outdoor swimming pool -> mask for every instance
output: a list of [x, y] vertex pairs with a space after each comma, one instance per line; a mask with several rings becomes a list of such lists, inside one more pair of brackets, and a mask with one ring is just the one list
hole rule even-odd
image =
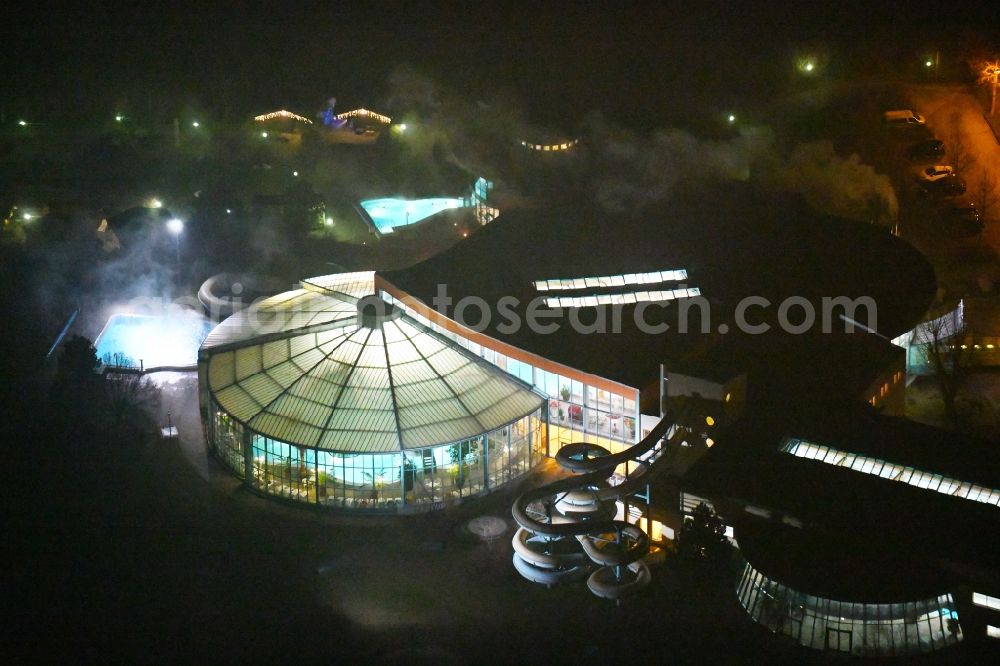
[[411, 200], [391, 198], [381, 198], [361, 201], [360, 205], [368, 214], [378, 231], [383, 234], [391, 233], [394, 228], [413, 224], [445, 210], [461, 208], [467, 205], [466, 201], [460, 198], [434, 198]]
[[152, 368], [168, 366], [193, 366], [197, 364], [198, 349], [212, 327], [209, 321], [201, 317], [192, 315], [158, 316], [131, 314], [115, 314], [110, 317], [95, 342], [98, 358], [107, 364], [137, 367]]

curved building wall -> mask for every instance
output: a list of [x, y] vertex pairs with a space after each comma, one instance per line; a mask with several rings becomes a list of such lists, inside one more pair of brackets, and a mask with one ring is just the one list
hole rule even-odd
[[858, 656], [881, 656], [910, 655], [937, 650], [963, 640], [952, 594], [945, 594], [921, 600], [895, 603], [856, 603], [823, 598], [796, 591], [761, 573], [746, 563], [738, 587], [738, 600], [754, 621], [777, 633], [789, 636], [801, 645], [817, 649], [843, 652]]
[[246, 428], [212, 401], [210, 407], [207, 437], [211, 451], [249, 485], [264, 493], [306, 503], [351, 510], [391, 512], [431, 508], [440, 503], [487, 492], [525, 473], [545, 456], [543, 433], [544, 418], [542, 409], [495, 430], [469, 439], [438, 446], [384, 454], [359, 454], [332, 452], [288, 443], [266, 437]]
[[529, 360], [533, 355], [522, 352], [523, 359], [513, 356], [519, 351], [507, 346], [508, 354], [490, 347], [490, 343], [501, 347], [498, 342], [482, 334], [476, 334], [473, 340], [440, 324], [444, 321], [455, 324], [444, 317], [433, 319], [433, 310], [420, 308], [414, 300], [403, 298], [403, 293], [381, 280], [381, 296], [388, 302], [398, 307], [418, 322], [511, 375], [534, 387], [537, 392], [549, 398], [549, 431], [551, 447], [548, 454], [553, 455], [565, 444], [582, 441], [600, 445], [617, 454], [638, 442], [641, 434], [637, 426], [640, 420], [638, 390], [606, 381], [599, 385], [589, 382], [584, 374], [569, 368], [562, 368], [563, 374], [557, 371], [558, 365], [550, 363], [547, 369]]

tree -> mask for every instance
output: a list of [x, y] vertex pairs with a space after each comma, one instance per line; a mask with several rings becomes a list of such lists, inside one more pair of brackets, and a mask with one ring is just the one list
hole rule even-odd
[[53, 415], [58, 424], [74, 428], [95, 423], [102, 410], [103, 396], [103, 378], [99, 373], [100, 363], [97, 357], [96, 350], [90, 340], [81, 336], [75, 335], [64, 344], [59, 355], [57, 369], [51, 386], [50, 397]]
[[100, 365], [95, 347], [89, 339], [75, 334], [63, 347], [59, 357], [56, 376], [57, 383], [85, 383], [93, 378]]
[[693, 559], [703, 559], [716, 561], [723, 560], [731, 554], [732, 546], [726, 535], [726, 526], [723, 520], [706, 503], [702, 502], [698, 505], [690, 516], [685, 517], [684, 524], [678, 537], [677, 550], [681, 556]]
[[982, 175], [972, 193], [973, 200], [979, 212], [981, 227], [984, 229], [1000, 205], [1000, 183], [998, 183], [994, 172], [984, 168]]
[[949, 115], [946, 145], [948, 157], [948, 161], [958, 174], [965, 174], [976, 161], [961, 126], [962, 114], [958, 111], [954, 111]]
[[946, 417], [953, 426], [958, 424], [959, 418], [956, 399], [963, 384], [967, 369], [973, 362], [974, 344], [962, 343], [958, 336], [964, 326], [955, 312], [918, 325], [914, 335], [913, 343], [922, 346], [928, 364], [932, 370], [942, 398]]
[[112, 426], [119, 427], [129, 421], [141, 422], [146, 416], [146, 409], [157, 405], [159, 398], [159, 390], [149, 378], [143, 375], [135, 373], [123, 373], [106, 378], [105, 383], [105, 391], [108, 403], [107, 407]]

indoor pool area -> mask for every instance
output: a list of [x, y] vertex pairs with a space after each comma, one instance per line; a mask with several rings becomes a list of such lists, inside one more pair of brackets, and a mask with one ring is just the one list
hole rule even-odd
[[193, 367], [197, 365], [198, 349], [212, 327], [208, 319], [192, 314], [164, 315], [116, 314], [110, 317], [95, 342], [98, 357], [103, 363], [110, 365], [148, 369], [164, 367], [175, 368]]
[[463, 198], [432, 198], [411, 200], [394, 198], [380, 198], [361, 201], [360, 205], [365, 211], [379, 233], [384, 234], [392, 233], [394, 228], [415, 224], [442, 211], [464, 207], [468, 204]]

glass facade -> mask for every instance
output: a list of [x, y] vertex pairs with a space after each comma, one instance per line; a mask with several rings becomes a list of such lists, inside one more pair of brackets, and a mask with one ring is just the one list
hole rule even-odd
[[536, 390], [549, 398], [550, 440], [551, 446], [547, 453], [552, 456], [562, 446], [571, 442], [587, 442], [600, 445], [615, 454], [638, 442], [637, 424], [639, 417], [638, 390], [623, 387], [620, 393], [592, 386], [577, 378], [549, 371], [472, 341], [436, 324], [388, 293], [382, 292], [383, 299], [401, 308], [406, 314], [432, 330], [510, 374], [533, 386]]
[[449, 501], [485, 493], [525, 473], [545, 456], [544, 408], [504, 426], [479, 436], [439, 446], [382, 454], [332, 452], [275, 440], [245, 428], [213, 402], [207, 435], [210, 449], [225, 464], [254, 488], [266, 494], [311, 504], [351, 510], [391, 512], [434, 507]]
[[746, 563], [737, 588], [739, 601], [754, 621], [774, 632], [789, 636], [801, 645], [816, 649], [844, 652], [856, 656], [881, 656], [908, 655], [934, 651], [959, 642], [963, 637], [952, 595], [946, 594], [922, 600], [894, 603], [859, 603], [822, 598], [796, 591], [762, 574]]
[[[513, 357], [447, 330], [375, 288], [373, 272], [315, 277], [301, 282], [301, 288], [267, 299], [254, 309], [235, 314], [213, 330], [198, 353], [206, 438], [212, 452], [256, 490], [287, 499], [352, 510], [407, 511], [487, 492], [524, 473], [566, 443], [586, 441], [618, 453], [638, 442], [639, 391], [607, 381], [587, 382], [588, 375], [567, 369], [565, 376], [523, 361], [532, 355]], [[357, 300], [374, 292], [398, 308], [370, 321], [357, 317]]]

